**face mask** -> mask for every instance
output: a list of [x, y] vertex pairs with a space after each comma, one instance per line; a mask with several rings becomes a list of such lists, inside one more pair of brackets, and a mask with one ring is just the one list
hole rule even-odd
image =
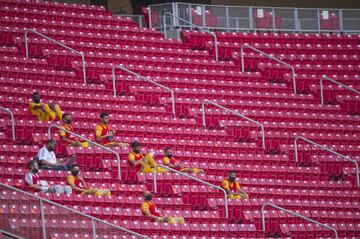
[[36, 168], [31, 171], [36, 174], [40, 171], [38, 170], [40, 169]]
[[33, 102], [35, 103], [39, 103], [40, 101], [40, 99], [34, 99]]
[[72, 175], [75, 176], [77, 176], [79, 173], [79, 171], [75, 170], [77, 171], [72, 171]]
[[173, 154], [167, 154], [167, 156], [170, 160], [173, 156]]
[[145, 200], [150, 201], [152, 200], [152, 195], [146, 195], [145, 198]]
[[140, 149], [134, 149], [134, 153], [139, 154], [140, 153]]
[[54, 152], [54, 148], [51, 147], [47, 147], [48, 151], [52, 152], [53, 150]]
[[69, 119], [65, 120], [66, 125], [67, 124], [69, 124], [73, 121], [70, 119]]
[[230, 182], [231, 181], [233, 181], [237, 178], [235, 177], [229, 177]]

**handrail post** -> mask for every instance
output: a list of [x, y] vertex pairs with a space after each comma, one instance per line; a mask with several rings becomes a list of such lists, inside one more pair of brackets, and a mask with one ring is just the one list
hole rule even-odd
[[[79, 215], [97, 222], [99, 222], [108, 226], [139, 237], [147, 239], [151, 239], [148, 237], [140, 234], [122, 227], [106, 221], [97, 218], [86, 214], [74, 209], [60, 204], [33, 194], [14, 187], [9, 185], [4, 184], [0, 182], [0, 187], [3, 187], [7, 189], [12, 190], [14, 191], [35, 199], [40, 200], [40, 208], [43, 208], [43, 202], [47, 203], [68, 211], [69, 212]], [[41, 212], [45, 215], [44, 211]], [[46, 239], [46, 233], [44, 237]]]
[[24, 34], [25, 40], [25, 48], [26, 58], [29, 58], [28, 49], [28, 38], [27, 34], [28, 36], [28, 32], [26, 29]]
[[97, 237], [96, 231], [96, 227], [94, 219], [91, 219], [92, 229], [93, 239], [96, 239]]
[[154, 189], [154, 193], [157, 193], [157, 174], [156, 176], [157, 172], [156, 174], [158, 166], [156, 166], [154, 167], [153, 178], [153, 182], [154, 186], [153, 184]]
[[244, 46], [242, 45], [240, 49], [241, 49], [241, 62], [242, 72], [244, 72], [245, 71], [244, 66]]
[[113, 88], [113, 93], [115, 97], [117, 94], [116, 85], [115, 72], [115, 68], [112, 68], [112, 74]]
[[43, 239], [44, 239], [48, 238], [46, 236], [46, 232], [45, 217], [44, 208], [43, 201], [44, 200], [40, 199], [40, 207], [41, 217], [41, 221], [42, 229]]
[[86, 75], [86, 71], [85, 67], [86, 63], [85, 62], [84, 53], [77, 51], [74, 49], [56, 40], [38, 32], [38, 31], [31, 29], [25, 29], [24, 38], [25, 36], [25, 44], [26, 58], [29, 58], [28, 39], [28, 32], [34, 33], [35, 34], [60, 46], [80, 56], [81, 56], [82, 62], [82, 70], [83, 72], [84, 84], [87, 84]]
[[227, 195], [226, 191], [222, 188], [220, 187], [205, 181], [192, 176], [181, 172], [172, 168], [160, 164], [160, 165], [155, 166], [154, 169], [155, 172], [153, 173], [154, 185], [154, 192], [157, 193], [156, 170], [158, 167], [163, 168], [169, 171], [171, 171], [175, 173], [177, 173], [185, 177], [189, 178], [198, 182], [206, 185], [219, 190], [223, 192], [224, 194], [224, 199], [225, 215], [227, 219], [229, 217], [228, 208], [228, 204]]
[[12, 138], [14, 142], [16, 141], [15, 128], [15, 122], [14, 115], [10, 109], [6, 108], [0, 106], [0, 110], [1, 110], [10, 114], [12, 129]]
[[323, 81], [326, 80], [331, 82], [342, 87], [355, 93], [360, 95], [360, 92], [352, 88], [337, 81], [336, 81], [333, 79], [326, 76], [324, 76], [320, 78], [320, 94], [321, 102], [322, 106], [324, 103], [324, 99], [323, 90], [324, 90]]
[[[214, 42], [215, 54], [215, 58], [217, 62], [218, 60], [218, 43], [216, 34], [214, 32], [207, 30], [203, 27], [193, 24], [193, 23], [186, 20], [168, 12], [165, 12], [163, 16], [165, 18], [166, 15], [172, 16], [172, 17], [182, 21], [188, 24], [189, 24], [194, 27], [201, 30], [202, 31], [211, 35], [214, 37]], [[165, 26], [165, 19], [164, 21], [164, 28]], [[175, 27], [175, 22], [174, 25]], [[190, 15], [191, 17], [191, 14]], [[181, 24], [180, 25], [181, 27]]]
[[[173, 116], [175, 119], [176, 117], [175, 98], [174, 91], [171, 89], [157, 82], [147, 78], [126, 68], [121, 65], [117, 65], [119, 66], [114, 66], [112, 69], [112, 77], [113, 81], [114, 95], [116, 95], [116, 85], [115, 72], [116, 68], [122, 70], [131, 74], [135, 76], [153, 84], [171, 93], [172, 106], [172, 110]], [[125, 76], [123, 81], [125, 82], [126, 78]]]
[[206, 128], [205, 109], [205, 104], [211, 104], [217, 107], [233, 114], [237, 116], [245, 119], [251, 122], [256, 124], [261, 128], [262, 136], [262, 145], [263, 149], [266, 149], [265, 138], [265, 134], [264, 125], [259, 122], [245, 116], [241, 114], [227, 108], [212, 101], [205, 99], [202, 104], [202, 119], [204, 128]]
[[84, 55], [85, 54], [81, 53], [82, 63], [83, 77], [84, 82], [85, 86], [87, 84], [86, 75], [86, 65]]
[[295, 95], [297, 94], [296, 85], [296, 79], [295, 68], [291, 65], [279, 59], [264, 52], [254, 47], [253, 47], [246, 43], [245, 43], [240, 46], [241, 55], [241, 60], [242, 72], [246, 71], [245, 70], [244, 61], [244, 49], [245, 47], [250, 49], [270, 59], [280, 63], [283, 64], [291, 69], [292, 73], [292, 77], [293, 85], [294, 89], [293, 90]]
[[321, 148], [321, 149], [336, 155], [337, 156], [342, 158], [347, 161], [351, 162], [355, 164], [356, 174], [356, 179], [357, 187], [359, 187], [360, 189], [360, 184], [359, 167], [358, 162], [349, 158], [346, 156], [335, 151], [326, 147], [316, 143], [306, 138], [301, 136], [297, 136], [295, 139], [294, 144], [295, 156], [295, 160], [297, 164], [298, 162], [298, 146], [297, 141], [300, 139], [317, 147]]
[[48, 131], [48, 139], [51, 139], [51, 130], [52, 128], [56, 128], [60, 130], [64, 131], [81, 139], [85, 141], [101, 148], [111, 153], [115, 154], [117, 158], [118, 174], [118, 179], [121, 180], [121, 171], [120, 156], [118, 153], [113, 150], [106, 147], [88, 139], [80, 135], [65, 129], [57, 125], [52, 124], [52, 125], [49, 126]]
[[298, 213], [293, 212], [284, 208], [283, 208], [271, 203], [264, 203], [262, 206], [261, 211], [261, 215], [262, 229], [265, 233], [266, 229], [265, 218], [265, 207], [268, 206], [272, 207], [281, 211], [283, 211], [292, 215], [300, 218], [306, 221], [308, 221], [315, 224], [325, 228], [334, 232], [335, 236], [335, 239], [336, 239], [340, 238], [338, 236], [337, 230], [327, 225], [314, 220], [304, 216]]

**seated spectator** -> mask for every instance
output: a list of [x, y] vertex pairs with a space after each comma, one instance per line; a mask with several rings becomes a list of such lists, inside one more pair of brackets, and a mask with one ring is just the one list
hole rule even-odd
[[[88, 147], [88, 142], [79, 142], [74, 135], [69, 133], [62, 130], [59, 130], [59, 134], [60, 134], [62, 140], [69, 142], [69, 145], [72, 146], [77, 146]], [[61, 128], [65, 129], [71, 132], [74, 132], [74, 130], [72, 126], [71, 125], [72, 120], [69, 114], [68, 113], [64, 113], [62, 117], [63, 124], [62, 124]]]
[[[136, 166], [137, 172], [142, 173], [151, 173], [154, 171], [154, 167], [158, 165], [157, 164], [153, 159], [155, 154], [151, 153], [144, 155], [140, 153], [141, 149], [141, 143], [135, 140], [132, 144], [132, 150], [128, 155], [128, 160], [131, 166]], [[165, 170], [161, 168], [157, 168], [157, 172], [164, 172]]]
[[46, 104], [40, 102], [40, 96], [38, 92], [34, 92], [32, 96], [32, 102], [30, 102], [29, 107], [30, 112], [37, 117], [39, 121], [54, 121], [58, 116], [61, 121], [62, 117], [62, 111], [58, 105], [54, 103]]
[[165, 157], [163, 158], [163, 162], [165, 166], [169, 166], [167, 167], [174, 169], [183, 173], [200, 173], [200, 174], [204, 173], [204, 170], [196, 168], [186, 168], [179, 163], [174, 157], [172, 148], [168, 147], [164, 149]]
[[65, 186], [57, 185], [49, 187], [48, 183], [44, 180], [40, 180], [40, 178], [37, 173], [38, 173], [39, 169], [38, 164], [35, 160], [31, 160], [28, 164], [29, 171], [25, 176], [25, 181], [26, 185], [38, 191], [56, 193], [60, 194], [64, 193], [68, 194], [72, 194], [72, 190], [70, 186]]
[[76, 165], [74, 165], [71, 171], [71, 175], [68, 176], [66, 181], [69, 186], [74, 190], [76, 194], [86, 195], [105, 196], [110, 196], [111, 194], [110, 190], [109, 189], [105, 189], [93, 188], [88, 187], [83, 178], [79, 175], [80, 173], [79, 167]]
[[105, 112], [102, 112], [100, 116], [101, 121], [102, 122], [95, 126], [95, 136], [97, 141], [100, 141], [101, 144], [108, 147], [125, 146], [129, 146], [129, 144], [128, 143], [118, 142], [113, 141], [113, 138], [116, 132], [110, 128], [109, 123], [109, 113]]
[[61, 170], [65, 170], [67, 171], [71, 169], [73, 164], [76, 159], [76, 157], [74, 154], [67, 164], [64, 164], [69, 160], [64, 158], [62, 159], [57, 160], [54, 151], [55, 145], [56, 147], [56, 141], [53, 139], [51, 139], [46, 142], [45, 146], [40, 149], [38, 153], [38, 156], [41, 170], [42, 169]]
[[172, 224], [176, 223], [183, 224], [185, 223], [185, 219], [182, 217], [175, 217], [165, 216], [161, 215], [152, 199], [152, 195], [150, 192], [146, 191], [143, 195], [144, 195], [144, 200], [145, 200], [141, 205], [141, 209], [143, 214], [148, 217], [151, 218], [152, 221], [157, 222], [163, 222]]
[[237, 199], [248, 198], [248, 194], [240, 188], [238, 181], [236, 179], [236, 172], [235, 170], [231, 170], [228, 179], [224, 179], [222, 182], [221, 187], [226, 190], [228, 198], [229, 199]]

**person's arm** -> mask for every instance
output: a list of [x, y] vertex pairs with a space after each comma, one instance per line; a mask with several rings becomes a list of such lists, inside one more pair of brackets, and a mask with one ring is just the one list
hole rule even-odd
[[67, 177], [67, 184], [74, 190], [78, 192], [82, 192], [81, 193], [85, 191], [85, 189], [80, 188], [75, 185], [74, 183], [75, 179], [73, 175], [72, 177], [71, 175]]
[[37, 185], [33, 183], [32, 177], [33, 176], [29, 173], [25, 175], [25, 181], [29, 187], [30, 187], [36, 190], [43, 190], [43, 187], [41, 185]]
[[35, 109], [43, 109], [44, 104], [42, 103], [37, 103], [31, 102], [30, 104], [30, 108]]
[[140, 164], [142, 164], [144, 158], [143, 158], [140, 160], [136, 161], [135, 159], [135, 155], [131, 153], [129, 153], [128, 157], [128, 161], [134, 166], [136, 166]]
[[149, 205], [147, 203], [143, 203], [141, 206], [141, 209], [144, 215], [147, 216], [156, 221], [158, 221], [162, 222], [163, 217], [162, 219], [162, 217], [158, 217], [151, 214], [149, 210]]
[[44, 159], [41, 159], [39, 160], [41, 165], [54, 166], [59, 164], [55, 163], [57, 164], [53, 164]]
[[72, 140], [66, 137], [66, 132], [60, 129], [59, 128], [59, 133], [61, 137], [61, 141], [62, 140], [66, 141], [70, 143], [70, 145], [75, 146], [81, 146], [81, 143], [77, 141]]
[[81, 182], [85, 189], [89, 189], [89, 188], [82, 177], [78, 175], [78, 178]]
[[101, 133], [102, 133], [102, 129], [100, 125], [97, 125], [95, 129], [96, 138], [97, 140], [101, 140], [110, 136], [113, 136], [113, 131], [111, 131], [107, 134], [102, 136]]
[[170, 163], [170, 159], [168, 157], [164, 157], [163, 161], [165, 166], [167, 166], [171, 168], [176, 168], [177, 166], [181, 166], [177, 164], [172, 164]]
[[237, 181], [236, 180], [237, 194], [238, 195], [242, 196], [240, 197], [248, 198], [248, 194], [243, 190], [241, 189]]
[[227, 197], [229, 197], [233, 194], [230, 190], [228, 181], [224, 180], [221, 185], [222, 188], [226, 191], [227, 195]]

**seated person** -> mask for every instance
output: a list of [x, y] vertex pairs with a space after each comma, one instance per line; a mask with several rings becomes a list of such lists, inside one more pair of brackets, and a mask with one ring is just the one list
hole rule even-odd
[[66, 163], [67, 159], [61, 159], [57, 160], [54, 151], [55, 145], [56, 147], [56, 141], [53, 139], [49, 139], [46, 143], [44, 147], [39, 150], [38, 155], [40, 167], [42, 169], [62, 170], [66, 170], [67, 171], [71, 169], [73, 164], [76, 159], [76, 157], [74, 154], [67, 164], [63, 164]]
[[167, 166], [183, 173], [199, 173], [201, 174], [205, 172], [201, 169], [195, 168], [186, 168], [181, 165], [173, 156], [173, 152], [172, 148], [168, 147], [164, 149], [165, 157], [163, 158], [163, 162], [165, 166]]
[[238, 181], [236, 179], [236, 172], [235, 170], [231, 170], [228, 179], [224, 179], [222, 182], [221, 187], [226, 190], [228, 199], [237, 199], [248, 198], [248, 194], [240, 188]]
[[60, 194], [64, 193], [68, 194], [72, 194], [72, 190], [70, 186], [65, 186], [57, 185], [49, 187], [48, 183], [44, 180], [40, 180], [40, 178], [37, 173], [38, 173], [39, 169], [38, 164], [36, 160], [31, 160], [28, 164], [29, 171], [25, 176], [25, 181], [26, 185], [38, 191], [56, 193]]
[[84, 180], [79, 174], [80, 174], [79, 167], [76, 165], [74, 165], [71, 171], [71, 175], [68, 176], [66, 181], [67, 183], [72, 189], [77, 194], [86, 195], [105, 196], [110, 196], [111, 194], [110, 190], [108, 189], [104, 189], [92, 188], [88, 187]]
[[[142, 173], [151, 173], [154, 171], [154, 167], [158, 164], [153, 160], [154, 154], [151, 153], [144, 156], [144, 155], [140, 153], [141, 149], [141, 143], [135, 140], [132, 144], [132, 150], [128, 155], [128, 160], [131, 166], [136, 166], [136, 168], [137, 172]], [[157, 172], [164, 172], [165, 170], [161, 168], [157, 168]]]
[[[59, 134], [60, 134], [62, 140], [69, 142], [69, 145], [72, 146], [77, 146], [88, 147], [88, 142], [80, 142], [76, 140], [76, 136], [73, 136], [75, 135], [69, 133], [62, 130], [59, 130]], [[63, 124], [62, 124], [61, 128], [65, 129], [71, 132], [74, 132], [74, 130], [72, 126], [71, 125], [72, 120], [69, 114], [68, 113], [64, 113], [62, 117]]]
[[159, 211], [158, 212], [157, 207], [155, 204], [152, 200], [152, 195], [150, 192], [146, 191], [143, 195], [144, 195], [144, 200], [145, 200], [141, 205], [141, 209], [143, 214], [148, 217], [151, 218], [152, 221], [157, 222], [163, 222], [172, 224], [176, 223], [183, 224], [185, 223], [185, 219], [182, 217], [173, 217], [165, 216], [161, 215]]
[[46, 104], [40, 102], [40, 96], [38, 92], [34, 92], [32, 96], [32, 102], [30, 102], [29, 107], [30, 112], [37, 117], [39, 121], [53, 121], [58, 117], [61, 121], [62, 117], [62, 112], [59, 106], [58, 105], [54, 103]]
[[110, 129], [109, 122], [109, 113], [105, 112], [102, 112], [100, 116], [101, 123], [97, 124], [95, 128], [95, 136], [97, 141], [100, 141], [100, 145], [101, 144], [108, 147], [125, 146], [129, 146], [129, 144], [128, 143], [118, 142], [113, 141], [113, 138], [115, 134], [115, 131]]

